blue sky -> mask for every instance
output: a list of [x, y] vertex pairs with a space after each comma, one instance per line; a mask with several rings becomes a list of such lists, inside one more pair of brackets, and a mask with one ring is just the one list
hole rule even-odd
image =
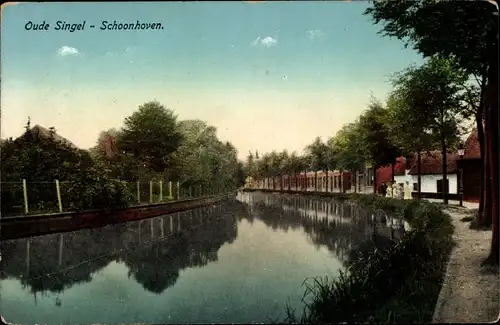
[[[33, 124], [56, 127], [59, 133], [83, 148], [93, 147], [100, 131], [122, 125], [124, 118], [134, 112], [140, 104], [155, 99], [177, 112], [180, 119], [200, 118], [216, 126], [220, 137], [233, 143], [239, 151], [241, 159], [251, 150], [268, 151], [275, 149], [300, 150], [317, 136], [326, 138], [335, 134], [343, 124], [353, 121], [366, 107], [371, 95], [383, 99], [390, 89], [389, 75], [423, 59], [411, 49], [405, 49], [401, 41], [379, 36], [379, 26], [373, 26], [368, 16], [361, 15], [369, 2], [297, 2], [282, 3], [203, 2], [42, 3], [24, 3], [2, 9], [1, 79], [2, 138], [20, 135], [29, 115]], [[103, 20], [125, 22], [162, 22], [163, 30], [113, 31], [99, 29]], [[86, 22], [86, 30], [70, 32], [52, 30], [58, 20], [74, 23]], [[29, 20], [35, 23], [47, 22], [51, 25], [48, 31], [26, 31], [24, 27]]]

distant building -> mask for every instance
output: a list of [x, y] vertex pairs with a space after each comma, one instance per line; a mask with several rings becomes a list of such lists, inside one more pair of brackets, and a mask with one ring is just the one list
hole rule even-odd
[[35, 137], [47, 139], [53, 137], [54, 140], [59, 142], [68, 147], [79, 150], [79, 148], [69, 140], [61, 136], [54, 131], [52, 131], [39, 125], [36, 125], [27, 131], [20, 137], [18, 139], [24, 138], [28, 133]]
[[[460, 168], [463, 167], [463, 180], [464, 200], [473, 202], [479, 200], [480, 196], [481, 169], [481, 161], [477, 130], [474, 130], [469, 136], [465, 144], [465, 151], [464, 156], [461, 162], [458, 152], [448, 152], [446, 157], [447, 163], [447, 180], [446, 184], [443, 183], [442, 170], [442, 153], [438, 150], [421, 154], [421, 192], [423, 197], [440, 198], [444, 190], [453, 195], [459, 194], [459, 186]], [[403, 184], [408, 181], [414, 193], [418, 191], [418, 173], [417, 160], [416, 155], [409, 159], [402, 157], [397, 158], [394, 170], [394, 179], [396, 183]], [[378, 190], [383, 183], [392, 181], [392, 169], [391, 164], [377, 168], [377, 185]]]
[[463, 192], [464, 200], [472, 202], [477, 202], [480, 200], [481, 174], [481, 165], [482, 163], [477, 129], [475, 129], [469, 136], [465, 143], [464, 149], [465, 149], [463, 160], [458, 162], [459, 168], [463, 168]]
[[[442, 173], [443, 173], [442, 163], [443, 159], [441, 151], [435, 151], [421, 155], [421, 192], [424, 197], [436, 197], [432, 194], [438, 194], [440, 195], [445, 191], [450, 194], [459, 194], [458, 169], [457, 162], [459, 158], [458, 154], [455, 152], [448, 152], [446, 156], [447, 164], [447, 176], [446, 185], [443, 181]], [[409, 173], [411, 176], [414, 192], [418, 191], [418, 169], [416, 160], [411, 168]]]

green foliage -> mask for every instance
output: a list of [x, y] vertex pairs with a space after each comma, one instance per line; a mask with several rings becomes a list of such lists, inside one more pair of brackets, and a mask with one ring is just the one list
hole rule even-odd
[[455, 57], [461, 66], [471, 74], [481, 75], [488, 60], [488, 31], [496, 29], [498, 23], [493, 14], [496, 10], [495, 6], [485, 1], [451, 1], [429, 0], [410, 1], [402, 0], [385, 0], [372, 2], [372, 6], [366, 10], [365, 14], [371, 16], [375, 24], [383, 24], [382, 34], [404, 40], [407, 46], [411, 46], [425, 57], [437, 55], [444, 57]]
[[398, 157], [402, 154], [401, 149], [393, 142], [390, 128], [389, 111], [383, 107], [382, 103], [375, 100], [372, 100], [367, 111], [360, 117], [359, 126], [362, 142], [365, 144], [367, 152], [373, 163], [377, 166], [394, 163]]
[[306, 156], [309, 164], [309, 168], [315, 171], [322, 170], [327, 170], [329, 167], [329, 159], [328, 146], [322, 141], [320, 137], [316, 137], [312, 143], [306, 147]]
[[459, 67], [454, 60], [432, 57], [422, 66], [409, 68], [398, 74], [393, 79], [394, 89], [388, 100], [388, 105], [391, 121], [390, 125], [394, 136], [394, 141], [408, 152], [413, 152], [441, 148], [443, 144], [447, 147], [453, 147], [458, 143], [461, 130], [460, 124], [463, 118], [469, 118], [471, 113], [469, 102], [470, 96], [474, 96], [473, 92], [466, 84], [468, 77], [467, 72]]
[[364, 206], [384, 210], [389, 213], [403, 216], [410, 224], [412, 228], [401, 241], [384, 249], [376, 250], [366, 257], [359, 256], [346, 271], [334, 279], [315, 279], [306, 283], [305, 297], [306, 307], [301, 320], [297, 321], [293, 315], [288, 315], [289, 322], [314, 323], [338, 323], [342, 322], [355, 323], [361, 322], [378, 323], [422, 323], [431, 321], [436, 300], [439, 293], [447, 261], [451, 251], [453, 229], [449, 215], [443, 212], [439, 206], [434, 204], [383, 198], [371, 195], [351, 195], [351, 199]]
[[[149, 102], [140, 106], [138, 110], [125, 120], [125, 124], [122, 130], [112, 129], [100, 133], [96, 146], [88, 151], [71, 148], [52, 131], [51, 136], [36, 136], [33, 132], [29, 132], [14, 141], [10, 139], [2, 142], [1, 170], [2, 182], [13, 186], [2, 186], [2, 210], [19, 213], [23, 203], [22, 178], [26, 180], [28, 185], [28, 200], [31, 212], [48, 212], [57, 210], [57, 198], [55, 180], [59, 180], [63, 207], [63, 211], [90, 209], [120, 208], [137, 203], [136, 180], [146, 184], [153, 180], [153, 195], [158, 198], [159, 192], [158, 182], [180, 182], [182, 196], [232, 189], [242, 185], [245, 177], [242, 164], [237, 159], [237, 151], [231, 143], [220, 141], [216, 135], [216, 129], [202, 121], [192, 120], [178, 122], [173, 112], [157, 102]], [[140, 197], [149, 200], [149, 186], [140, 188]], [[168, 194], [164, 188], [164, 198]]]
[[138, 111], [134, 112], [131, 116], [126, 118], [120, 135], [117, 140], [117, 144], [119, 151], [134, 157], [134, 160], [142, 162], [144, 167], [155, 172], [162, 172], [171, 165], [171, 155], [178, 149], [182, 142], [183, 138], [177, 124], [177, 118], [172, 110], [166, 108], [158, 102], [148, 102], [140, 106]]
[[[108, 178], [103, 171], [99, 169], [90, 156], [89, 152], [70, 148], [52, 138], [38, 137], [27, 131], [23, 136], [14, 141], [10, 140], [2, 143], [1, 170], [2, 182], [21, 182], [23, 178], [27, 181], [28, 189], [28, 202], [32, 204], [30, 208], [34, 210], [53, 211], [57, 206], [57, 198], [55, 180], [59, 180], [64, 209], [79, 209], [109, 207], [124, 207], [129, 204], [130, 194], [123, 185]], [[12, 191], [2, 188], [2, 210], [7, 212], [24, 200], [22, 190]]]

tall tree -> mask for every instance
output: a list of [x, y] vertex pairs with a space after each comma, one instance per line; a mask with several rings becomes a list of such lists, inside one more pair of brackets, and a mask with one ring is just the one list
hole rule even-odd
[[316, 137], [314, 141], [309, 145], [305, 149], [306, 155], [309, 159], [310, 168], [315, 172], [315, 178], [314, 185], [315, 191], [318, 191], [318, 171], [321, 170], [326, 171], [327, 167], [327, 154], [328, 148], [326, 144], [322, 141], [320, 137]]
[[117, 144], [118, 150], [126, 154], [130, 154], [137, 160], [142, 162], [150, 169], [156, 172], [162, 172], [170, 166], [170, 161], [171, 155], [180, 147], [182, 140], [182, 134], [179, 130], [177, 124], [177, 118], [172, 110], [166, 108], [158, 102], [152, 101], [139, 106], [139, 109], [130, 116], [125, 119], [124, 126], [122, 130], [121, 136]]
[[[388, 36], [396, 37], [413, 47], [425, 57], [437, 55], [444, 57], [455, 57], [461, 66], [480, 80], [486, 75], [486, 83], [479, 86], [484, 87], [485, 133], [485, 156], [491, 155], [491, 159], [486, 159], [485, 170], [492, 170], [486, 188], [486, 194], [491, 197], [492, 206], [485, 206], [485, 217], [493, 220], [492, 259], [498, 263], [498, 219], [499, 211], [498, 192], [494, 193], [493, 188], [498, 188], [499, 171], [500, 167], [496, 158], [498, 154], [498, 138], [499, 126], [496, 120], [498, 108], [498, 0], [490, 1], [421, 1], [386, 0], [374, 2], [365, 14], [372, 16], [374, 23], [383, 23], [382, 33]], [[483, 125], [478, 125], [479, 130]]]
[[[389, 125], [389, 115], [388, 110], [384, 108], [382, 103], [376, 99], [372, 99], [367, 110], [360, 117], [359, 122], [359, 126], [362, 142], [366, 147], [366, 151], [374, 166], [375, 173], [376, 175], [376, 169], [380, 166], [391, 164], [392, 168], [392, 178], [394, 181], [394, 167], [396, 160], [402, 153], [401, 149], [392, 141]], [[374, 191], [376, 192], [376, 186], [374, 186]]]
[[366, 143], [362, 137], [359, 120], [352, 123], [344, 125], [341, 130], [336, 133], [335, 137], [329, 139], [327, 143], [329, 150], [329, 156], [331, 160], [340, 171], [341, 186], [341, 190], [344, 191], [345, 187], [343, 184], [343, 171], [348, 170], [352, 172], [359, 171], [365, 163], [368, 157]]
[[[423, 136], [415, 138], [413, 146], [407, 149], [416, 149], [418, 155], [424, 148], [437, 143], [436, 147], [441, 149], [442, 165], [442, 192], [444, 203], [448, 203], [447, 158], [448, 150], [456, 145], [459, 139], [460, 129], [459, 125], [461, 118], [466, 110], [464, 104], [465, 89], [464, 85], [468, 77], [466, 71], [455, 64], [454, 60], [440, 58], [436, 56], [428, 59], [426, 63], [419, 67], [411, 67], [399, 75], [394, 82], [399, 101], [400, 109], [393, 112], [397, 118], [402, 119], [401, 125], [405, 125], [411, 129], [410, 134], [420, 130]], [[405, 139], [404, 144], [408, 145], [412, 140], [401, 135], [406, 131], [400, 129], [401, 139]], [[400, 113], [409, 114], [406, 118]], [[408, 125], [409, 121], [417, 124]], [[401, 140], [393, 139], [401, 143]], [[398, 122], [394, 120], [393, 124]]]

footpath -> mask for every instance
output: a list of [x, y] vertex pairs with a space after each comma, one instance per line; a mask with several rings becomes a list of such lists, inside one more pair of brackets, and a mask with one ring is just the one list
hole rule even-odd
[[480, 230], [470, 229], [470, 222], [461, 221], [464, 217], [471, 216], [474, 206], [464, 204], [467, 208], [451, 208], [446, 209], [452, 218], [455, 229], [453, 237], [456, 245], [452, 251], [441, 291], [438, 298], [432, 323], [470, 323], [493, 322], [498, 320], [500, 309], [500, 279], [498, 267], [486, 266], [481, 266], [482, 261], [489, 255], [492, 234], [491, 230]]

